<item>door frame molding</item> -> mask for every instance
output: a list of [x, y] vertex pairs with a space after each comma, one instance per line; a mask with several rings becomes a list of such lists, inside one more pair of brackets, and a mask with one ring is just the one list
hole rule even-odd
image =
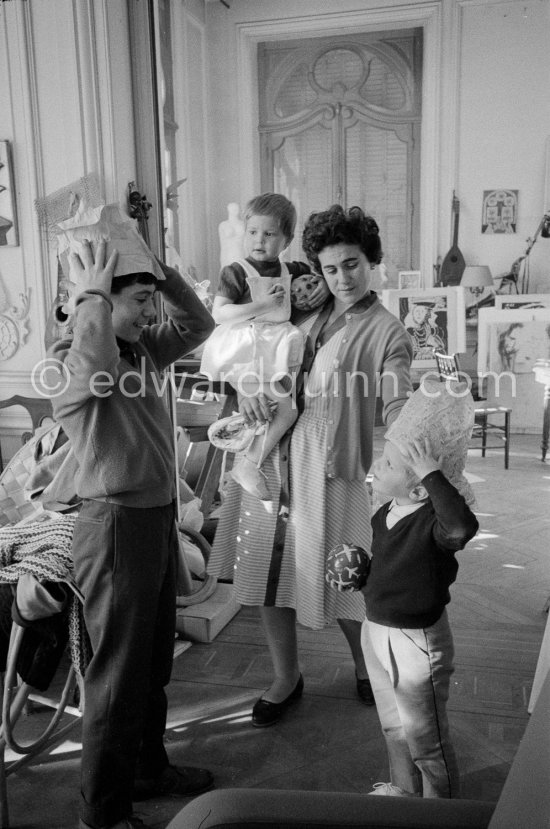
[[[243, 204], [260, 186], [260, 152], [257, 128], [259, 121], [257, 55], [257, 44], [262, 41], [351, 34], [356, 32], [418, 27], [423, 28], [423, 56], [420, 209], [420, 266], [426, 287], [433, 282], [433, 268], [439, 250], [447, 247], [447, 226], [444, 221], [442, 234], [440, 217], [445, 207], [445, 200], [455, 187], [457, 167], [458, 79], [458, 39], [460, 12], [455, 4], [450, 5], [443, 0], [428, 0], [406, 5], [362, 9], [358, 11], [342, 11], [236, 24], [239, 101], [238, 116], [240, 141], [240, 199]], [[442, 46], [445, 42], [444, 60]]]

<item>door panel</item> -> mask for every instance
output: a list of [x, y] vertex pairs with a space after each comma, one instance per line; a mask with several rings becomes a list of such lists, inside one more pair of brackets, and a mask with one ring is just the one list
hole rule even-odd
[[[284, 139], [279, 149], [273, 151], [273, 190], [286, 194], [293, 202], [300, 217], [306, 216], [314, 209], [321, 209], [332, 202], [332, 175], [320, 176], [316, 174], [319, 169], [330, 171], [333, 163], [332, 154], [333, 141], [332, 132], [322, 125], [317, 124], [303, 132]], [[297, 235], [300, 236], [301, 226], [297, 225]]]
[[390, 285], [397, 285], [397, 271], [417, 267], [419, 244], [417, 221], [419, 198], [419, 136], [421, 113], [421, 33], [417, 30], [394, 33], [372, 34], [259, 44], [260, 137], [262, 165], [262, 189], [282, 192], [295, 203], [298, 214], [298, 234], [287, 254], [289, 258], [302, 258], [300, 239], [302, 227], [310, 212], [324, 209], [335, 201], [349, 207], [357, 204], [373, 215], [380, 225]]
[[410, 226], [408, 220], [408, 213], [411, 195], [411, 179], [408, 162], [409, 145], [397, 137], [393, 131], [379, 129], [369, 124], [358, 122], [345, 132], [346, 162], [344, 166], [345, 184], [345, 201], [348, 206], [359, 205], [376, 218], [379, 225], [385, 253], [384, 262], [390, 273], [407, 269], [411, 256]]

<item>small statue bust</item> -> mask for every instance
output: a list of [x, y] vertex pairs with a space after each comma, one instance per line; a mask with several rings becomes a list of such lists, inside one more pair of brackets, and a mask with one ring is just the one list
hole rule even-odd
[[228, 265], [240, 259], [244, 258], [244, 248], [243, 246], [245, 227], [244, 223], [239, 215], [239, 206], [236, 202], [227, 204], [228, 218], [220, 223], [218, 228], [220, 244], [220, 263], [221, 267]]

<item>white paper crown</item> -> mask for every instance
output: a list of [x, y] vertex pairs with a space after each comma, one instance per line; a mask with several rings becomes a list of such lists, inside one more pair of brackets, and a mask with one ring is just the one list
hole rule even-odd
[[385, 438], [399, 446], [413, 438], [425, 436], [429, 438], [435, 454], [440, 460], [441, 470], [447, 478], [458, 490], [469, 504], [473, 504], [475, 500], [473, 492], [463, 473], [466, 462], [469, 443], [474, 423], [474, 401], [466, 383], [453, 381], [441, 382], [433, 378], [425, 378], [418, 389], [413, 393], [385, 434]]
[[91, 208], [83, 198], [74, 216], [58, 223], [58, 248], [60, 261], [65, 274], [68, 278], [70, 274], [68, 256], [70, 252], [80, 253], [82, 242], [87, 239], [91, 244], [94, 254], [98, 243], [103, 240], [107, 241], [105, 262], [116, 248], [118, 254], [114, 275], [116, 277], [132, 273], [143, 272], [152, 273], [159, 281], [166, 278], [153, 254], [137, 230], [136, 222], [124, 213], [119, 204], [109, 204]]

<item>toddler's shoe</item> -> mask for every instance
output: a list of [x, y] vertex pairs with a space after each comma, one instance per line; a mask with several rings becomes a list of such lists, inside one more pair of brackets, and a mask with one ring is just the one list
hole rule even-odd
[[272, 502], [272, 497], [267, 487], [266, 480], [264, 473], [257, 467], [255, 463], [246, 457], [242, 457], [237, 459], [234, 463], [231, 473], [232, 478], [247, 492], [263, 501]]
[[413, 793], [405, 791], [391, 783], [380, 782], [373, 785], [373, 791], [369, 792], [369, 795], [397, 796], [402, 797], [420, 797], [420, 793]]

